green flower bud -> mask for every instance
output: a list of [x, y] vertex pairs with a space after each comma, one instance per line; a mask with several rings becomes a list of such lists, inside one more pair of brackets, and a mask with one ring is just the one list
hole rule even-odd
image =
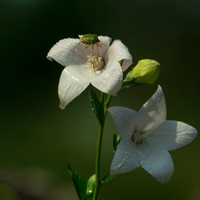
[[159, 75], [160, 71], [160, 65], [157, 61], [148, 59], [142, 59], [144, 60], [140, 60], [136, 66], [128, 73], [124, 81], [122, 82], [127, 83], [144, 83], [153, 84], [157, 79]]
[[93, 194], [96, 181], [96, 174], [92, 175], [89, 179], [87, 183], [87, 188], [86, 193], [88, 196], [92, 196], [92, 194]]

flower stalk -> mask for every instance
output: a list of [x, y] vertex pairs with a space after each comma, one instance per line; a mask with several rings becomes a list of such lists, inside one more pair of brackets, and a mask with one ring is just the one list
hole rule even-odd
[[101, 151], [102, 141], [103, 135], [103, 131], [105, 120], [107, 113], [107, 109], [109, 106], [111, 101], [111, 97], [109, 94], [105, 102], [104, 104], [104, 93], [101, 93], [100, 104], [101, 102], [104, 106], [104, 119], [102, 123], [99, 123], [99, 129], [97, 145], [96, 156], [96, 164], [95, 168], [96, 180], [95, 187], [94, 191], [93, 200], [96, 200], [98, 197], [99, 192], [102, 182], [100, 178], [100, 167]]

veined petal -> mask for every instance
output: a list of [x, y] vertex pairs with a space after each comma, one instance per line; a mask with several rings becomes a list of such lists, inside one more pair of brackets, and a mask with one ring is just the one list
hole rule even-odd
[[174, 167], [172, 159], [170, 155], [167, 151], [155, 151], [154, 154], [149, 154], [149, 155], [146, 159], [142, 159], [140, 160], [142, 168], [143, 168], [159, 182], [163, 184], [167, 183], [170, 179], [174, 171]]
[[87, 76], [86, 76], [84, 71], [86, 70], [87, 73], [87, 66], [68, 66], [70, 67], [66, 67], [62, 72], [60, 79], [58, 90], [58, 92], [60, 100], [60, 108], [63, 109], [67, 106], [66, 105], [79, 95], [87, 88], [90, 83], [90, 78]]
[[83, 64], [87, 62], [87, 57], [88, 53], [82, 45], [80, 41], [78, 39], [74, 39], [69, 38], [61, 40], [54, 45], [49, 52], [48, 51], [47, 58], [51, 61], [53, 61], [53, 59], [65, 67], [71, 65], [78, 65]]
[[142, 131], [165, 121], [166, 119], [166, 107], [164, 95], [161, 87], [159, 85], [158, 88], [156, 92], [154, 94], [141, 108], [138, 113], [137, 122], [136, 122], [141, 132]]
[[91, 84], [99, 90], [110, 95], [117, 95], [117, 93], [120, 89], [122, 85], [123, 74], [122, 71], [120, 64], [118, 62], [114, 62], [110, 64], [109, 68], [108, 68], [101, 73], [100, 75], [96, 76], [91, 80]]
[[132, 149], [131, 143], [126, 142], [128, 141], [121, 140], [119, 144], [116, 152], [113, 159], [111, 166], [110, 173], [111, 175], [116, 174], [120, 174], [129, 172], [139, 167], [140, 167], [139, 159], [138, 157]]
[[149, 129], [148, 131], [153, 133], [154, 134], [149, 137], [148, 136], [148, 141], [155, 144], [161, 144], [159, 145], [163, 147], [163, 149], [170, 150], [174, 150], [184, 146], [188, 144], [193, 141], [196, 137], [197, 133], [197, 130], [191, 126], [185, 123], [177, 121], [172, 121], [168, 120], [153, 129]]
[[[127, 59], [132, 61], [132, 57], [128, 50], [128, 48], [119, 40], [115, 40], [111, 45], [108, 50], [108, 59], [107, 63], [109, 64], [114, 61], [119, 61], [123, 59]], [[105, 59], [107, 60], [106, 57]]]
[[[94, 44], [89, 45], [91, 44], [86, 44], [82, 43], [80, 44], [83, 49], [87, 52], [87, 54], [88, 56], [91, 52], [94, 55], [101, 56], [99, 57], [104, 57], [105, 55], [106, 53], [107, 55], [108, 48], [110, 44], [111, 40], [111, 38], [107, 36], [98, 36], [98, 39], [101, 41], [99, 42], [98, 43], [93, 45]], [[83, 35], [79, 35], [80, 39]]]
[[135, 127], [134, 120], [137, 114], [137, 112], [131, 109], [126, 108], [122, 107], [110, 107], [112, 108], [108, 108], [108, 112], [109, 112], [113, 120], [119, 134], [122, 139], [124, 139], [131, 140], [131, 136], [133, 132]]

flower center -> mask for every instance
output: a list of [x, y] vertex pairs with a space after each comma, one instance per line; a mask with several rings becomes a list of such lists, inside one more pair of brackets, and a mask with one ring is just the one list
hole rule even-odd
[[87, 56], [88, 58], [87, 62], [90, 62], [92, 65], [92, 72], [99, 71], [103, 69], [105, 65], [105, 62], [103, 58], [101, 57], [95, 56], [97, 55], [92, 55], [92, 53], [89, 53], [91, 54]]
[[132, 142], [133, 140], [133, 145], [138, 144], [144, 144], [144, 140], [147, 138], [147, 134], [145, 134], [139, 131], [138, 127], [136, 126], [138, 125], [135, 125], [135, 129], [131, 137]]

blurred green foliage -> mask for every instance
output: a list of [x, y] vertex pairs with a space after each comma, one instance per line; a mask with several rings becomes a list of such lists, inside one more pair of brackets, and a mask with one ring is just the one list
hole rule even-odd
[[[1, 95], [0, 102], [0, 168], [3, 175], [7, 169], [17, 172], [32, 168], [51, 172], [47, 179], [53, 175], [51, 187], [60, 188], [55, 192], [65, 194], [63, 199], [78, 199], [67, 169], [68, 163], [87, 179], [94, 173], [95, 156], [98, 127], [98, 123], [92, 112], [87, 90], [67, 106], [64, 112], [58, 108], [57, 88], [59, 77], [63, 67], [55, 62], [51, 63], [45, 58], [48, 51], [58, 40], [69, 37], [77, 38], [79, 34], [94, 33], [100, 35], [107, 35], [115, 39], [120, 39], [129, 49], [133, 57], [134, 66], [141, 59], [156, 59], [161, 65], [161, 74], [154, 85], [144, 85], [121, 91], [118, 96], [113, 98], [110, 106], [123, 106], [138, 110], [156, 90], [158, 83], [162, 86], [166, 99], [168, 115], [168, 119], [184, 121], [200, 131], [199, 116], [199, 89], [200, 85], [199, 78], [200, 14], [199, 16], [200, 1], [194, 0], [161, 1], [157, 0], [153, 1], [144, 0], [138, 1], [126, 0], [94, 1], [30, 0], [0, 0], [0, 42], [1, 74], [0, 85]], [[164, 200], [196, 200], [200, 199], [200, 180], [199, 137], [189, 145], [176, 151], [171, 152], [175, 167], [174, 175], [167, 185], [161, 185], [142, 169], [138, 169], [126, 174], [118, 176], [102, 188], [100, 195], [103, 200], [134, 199], [141, 200], [145, 199]], [[117, 132], [109, 115], [106, 122], [102, 151], [102, 175], [107, 169], [112, 159], [112, 136]], [[0, 184], [0, 199], [5, 200], [18, 199], [13, 189], [4, 184]], [[3, 181], [12, 184], [17, 184], [16, 179], [9, 176]], [[40, 177], [34, 182], [33, 178], [28, 178], [30, 184], [37, 185], [42, 181]], [[40, 174], [46, 180], [46, 175]], [[57, 200], [62, 199], [61, 194]], [[39, 173], [34, 171], [35, 176]]]

